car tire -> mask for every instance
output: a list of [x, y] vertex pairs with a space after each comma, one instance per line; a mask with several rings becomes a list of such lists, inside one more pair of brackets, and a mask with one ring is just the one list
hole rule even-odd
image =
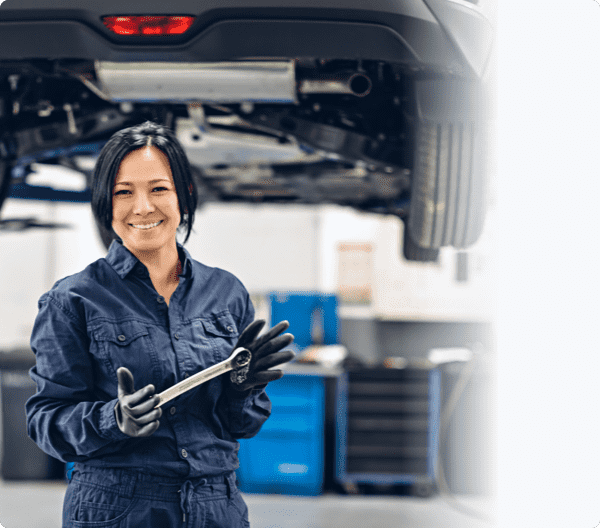
[[411, 190], [411, 202], [409, 211], [408, 232], [417, 245], [424, 248], [436, 249], [445, 246], [452, 246], [456, 248], [466, 248], [473, 244], [478, 238], [482, 230], [484, 217], [483, 171], [479, 160], [483, 146], [474, 123], [422, 121], [417, 128], [415, 159], [415, 165]]
[[12, 184], [12, 172], [13, 164], [9, 161], [5, 159], [0, 159], [0, 211], [5, 200], [9, 195]]
[[439, 248], [424, 248], [415, 243], [412, 239], [405, 224], [405, 226], [402, 244], [404, 258], [408, 261], [423, 262], [437, 262], [439, 258]]
[[418, 81], [415, 85], [415, 123], [413, 172], [411, 186], [411, 199], [408, 214], [408, 230], [413, 241], [420, 247], [434, 249], [446, 246], [462, 249], [470, 246], [477, 240], [482, 231], [485, 213], [486, 162], [488, 106], [486, 93], [479, 84], [463, 80], [449, 80], [429, 79]]

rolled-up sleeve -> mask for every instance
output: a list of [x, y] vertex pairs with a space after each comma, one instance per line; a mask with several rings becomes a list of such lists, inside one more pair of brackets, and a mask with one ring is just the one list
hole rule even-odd
[[37, 387], [37, 393], [26, 402], [27, 426], [29, 435], [44, 452], [63, 461], [83, 461], [106, 453], [118, 451], [128, 438], [118, 429], [114, 414], [114, 408], [117, 402], [116, 398], [105, 401], [100, 401], [94, 387], [94, 371], [89, 351], [89, 341], [85, 325], [75, 313], [47, 292], [40, 298], [38, 313], [31, 336], [31, 347], [36, 356], [36, 364], [29, 372]]

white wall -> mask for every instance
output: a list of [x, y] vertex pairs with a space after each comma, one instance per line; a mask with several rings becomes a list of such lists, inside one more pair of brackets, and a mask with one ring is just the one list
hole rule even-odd
[[89, 263], [105, 254], [102, 244], [95, 230], [89, 204], [54, 203], [29, 200], [8, 199], [2, 210], [2, 219], [33, 217], [40, 221], [71, 224], [70, 228], [52, 230], [46, 229], [35, 229], [19, 232], [0, 231], [0, 348], [10, 348], [28, 345], [33, 322], [37, 313], [37, 302], [40, 296], [52, 286], [56, 280], [81, 270]]
[[403, 230], [403, 223], [397, 217], [373, 215], [357, 212], [349, 208], [328, 207], [323, 209], [321, 234], [322, 270], [321, 288], [325, 291], [335, 291], [337, 282], [338, 244], [342, 242], [367, 243], [372, 245], [372, 255], [373, 298], [371, 306], [354, 308], [342, 307], [342, 315], [350, 317], [371, 317], [382, 320], [473, 321], [490, 321], [494, 313], [493, 292], [493, 236], [495, 228], [495, 213], [493, 209], [489, 213], [481, 239], [469, 251], [469, 276], [466, 282], [456, 282], [456, 250], [449, 248], [441, 249], [439, 263], [422, 263], [406, 261], [402, 255], [401, 237]]
[[266, 292], [277, 290], [317, 290], [320, 285], [319, 243], [315, 237], [320, 217], [318, 208], [302, 206], [265, 205], [261, 206], [210, 204], [197, 211], [193, 232], [186, 246], [194, 258], [208, 265], [224, 268], [238, 276], [250, 292]]
[[[194, 258], [208, 265], [227, 269], [239, 277], [254, 297], [260, 317], [268, 318], [268, 307], [261, 303], [262, 296], [272, 291], [310, 291], [335, 292], [338, 284], [338, 244], [342, 242], [370, 243], [373, 247], [373, 301], [368, 307], [342, 307], [340, 314], [344, 317], [371, 318], [393, 320], [477, 321], [490, 319], [491, 310], [490, 295], [490, 237], [486, 234], [472, 251], [474, 264], [468, 283], [456, 283], [455, 278], [455, 250], [442, 249], [439, 265], [406, 262], [401, 255], [400, 242], [401, 222], [396, 218], [360, 213], [348, 208], [329, 206], [208, 204], [198, 211], [193, 232], [186, 246]], [[40, 295], [46, 291], [60, 278], [77, 272], [106, 253], [95, 228], [89, 204], [72, 204], [8, 199], [2, 212], [2, 218], [34, 216], [39, 220], [70, 224], [71, 228], [54, 230], [39, 229], [22, 232], [0, 232], [0, 298], [0, 348], [27, 346]]]
[[[186, 246], [192, 257], [208, 265], [224, 268], [238, 276], [251, 293], [260, 295], [277, 290], [315, 290], [319, 288], [320, 267], [314, 233], [319, 220], [318, 210], [310, 207], [290, 206], [209, 205], [198, 211], [193, 231]], [[54, 230], [38, 229], [21, 232], [0, 232], [0, 349], [27, 345], [37, 310], [37, 299], [59, 279], [79, 271], [95, 260], [104, 256], [106, 252], [97, 234], [89, 204], [72, 204], [8, 199], [2, 210], [2, 219], [32, 217], [38, 220], [71, 224], [71, 228]], [[258, 316], [268, 319], [268, 309], [257, 296], [255, 302]]]

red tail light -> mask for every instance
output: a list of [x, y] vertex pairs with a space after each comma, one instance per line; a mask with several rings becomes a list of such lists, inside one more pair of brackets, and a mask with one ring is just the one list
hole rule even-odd
[[160, 35], [175, 35], [184, 33], [189, 29], [195, 18], [191, 16], [107, 16], [102, 18], [104, 25], [113, 32], [119, 35], [153, 36]]

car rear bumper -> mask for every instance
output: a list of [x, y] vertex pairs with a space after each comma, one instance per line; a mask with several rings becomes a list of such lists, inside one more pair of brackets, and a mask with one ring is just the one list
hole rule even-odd
[[[14, 9], [12, 0], [6, 0], [0, 11], [0, 41], [7, 44], [0, 49], [0, 60], [65, 59], [102, 60], [118, 62], [150, 60], [180, 62], [226, 61], [250, 59], [306, 58], [364, 60], [380, 60], [445, 71], [462, 76], [479, 75], [486, 54], [477, 45], [478, 53], [474, 60], [452, 34], [444, 20], [454, 20], [453, 16], [460, 16], [460, 26], [470, 37], [479, 35], [489, 24], [475, 8], [471, 8], [467, 2], [443, 0], [444, 10], [435, 5], [430, 9], [424, 0], [394, 3], [378, 1], [368, 3], [366, 10], [363, 2], [333, 0], [318, 3], [320, 7], [283, 7], [287, 2], [270, 2], [270, 7], [249, 7], [247, 2], [225, 2], [229, 8], [212, 9], [209, 1], [203, 13], [196, 13], [198, 17], [188, 36], [160, 37], [118, 37], [102, 25], [101, 14], [125, 14], [117, 2], [102, 2], [103, 13], [88, 10], [61, 8], [61, 0], [41, 8], [46, 0], [36, 2], [36, 8]], [[170, 2], [170, 9], [195, 14], [197, 2]], [[164, 3], [156, 7], [147, 1], [145, 9], [159, 15], [165, 11]]]

